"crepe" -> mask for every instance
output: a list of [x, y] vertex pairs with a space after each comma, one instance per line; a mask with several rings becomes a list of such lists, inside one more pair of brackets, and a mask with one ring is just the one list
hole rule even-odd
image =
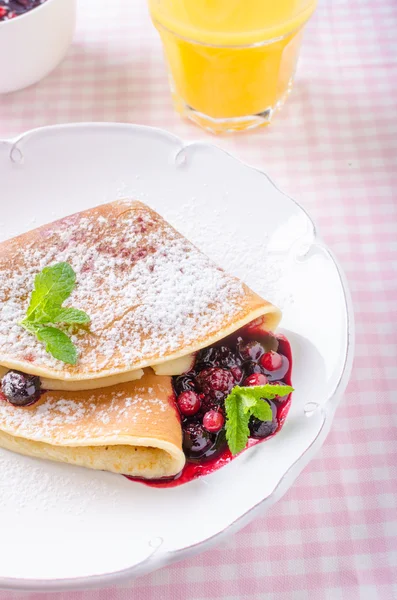
[[[226, 273], [167, 223], [161, 216], [140, 202], [124, 200], [100, 206], [62, 219], [29, 232], [0, 244], [0, 365], [4, 370], [15, 369], [42, 377], [42, 386], [53, 389], [79, 389], [109, 386], [141, 377], [143, 368], [172, 362], [220, 340], [262, 315], [266, 329], [273, 330], [278, 324], [281, 314], [277, 308], [257, 295], [238, 279]], [[70, 331], [79, 353], [79, 360], [75, 367], [54, 359], [37, 339], [18, 324], [25, 316], [35, 276], [41, 269], [59, 262], [68, 262], [77, 274], [77, 286], [65, 304], [86, 311], [91, 319], [90, 326]]]
[[156, 376], [148, 369], [141, 380], [110, 387], [104, 390], [73, 392], [45, 392], [36, 404], [26, 407], [17, 407], [0, 398], [0, 447], [23, 454], [148, 479], [173, 476], [182, 470], [186, 459], [182, 450], [182, 437], [179, 417], [174, 405], [171, 378]]

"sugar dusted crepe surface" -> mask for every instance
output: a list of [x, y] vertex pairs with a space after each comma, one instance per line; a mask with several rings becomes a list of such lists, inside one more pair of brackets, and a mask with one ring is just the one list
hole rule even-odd
[[139, 477], [154, 478], [176, 475], [183, 467], [185, 459], [182, 449], [182, 437], [179, 417], [173, 403], [173, 395], [170, 377], [155, 376], [149, 369], [141, 380], [122, 384], [101, 390], [73, 392], [45, 392], [37, 403], [29, 407], [16, 407], [0, 398], [0, 446], [20, 453]]
[[[156, 213], [140, 202], [130, 201], [117, 201], [63, 219], [0, 244], [0, 365], [55, 379], [76, 381], [117, 375], [179, 357], [211, 344], [266, 312], [277, 317], [278, 311], [237, 279], [227, 274], [175, 230]], [[35, 275], [45, 267], [63, 261], [70, 263], [77, 275], [77, 287], [65, 304], [84, 310], [91, 316], [90, 328], [68, 330], [79, 351], [80, 359], [76, 366], [69, 366], [53, 358], [35, 338], [17, 324], [25, 315]]]

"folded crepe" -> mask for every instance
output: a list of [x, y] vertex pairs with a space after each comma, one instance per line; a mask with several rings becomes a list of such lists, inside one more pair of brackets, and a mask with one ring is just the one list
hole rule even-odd
[[148, 370], [141, 380], [110, 387], [103, 390], [72, 392], [45, 392], [36, 404], [26, 407], [16, 407], [4, 400], [0, 402], [0, 446], [22, 454], [149, 479], [173, 476], [183, 469], [185, 458], [182, 448], [180, 420], [174, 406], [170, 377], [158, 376]]
[[[78, 390], [104, 387], [139, 378], [144, 367], [153, 366], [158, 373], [171, 375], [187, 371], [190, 363], [182, 360], [200, 349], [213, 344], [259, 317], [264, 321], [264, 328], [272, 330], [278, 325], [281, 315], [279, 309], [261, 298], [238, 279], [226, 273], [150, 208], [140, 202], [123, 200], [93, 208], [31, 231], [0, 244], [0, 366], [2, 370], [15, 369], [42, 377], [42, 387], [47, 389]], [[73, 331], [72, 339], [79, 351], [79, 363], [73, 366], [54, 359], [39, 341], [19, 325], [26, 313], [35, 275], [45, 267], [61, 262], [68, 262], [77, 274], [77, 285], [65, 305], [81, 309], [91, 317], [90, 326]]]
[[[10, 369], [41, 377], [42, 396], [35, 405], [20, 407], [12, 405], [0, 396], [0, 446], [25, 454], [145, 478], [156, 478], [176, 475], [184, 466], [181, 427], [174, 404], [170, 375], [178, 375], [190, 369], [193, 363], [193, 353], [217, 342], [253, 321], [260, 323], [263, 329], [274, 330], [282, 316], [278, 308], [261, 298], [238, 279], [226, 273], [152, 210], [139, 201], [117, 201], [70, 216], [0, 244], [0, 377]], [[69, 262], [76, 274], [76, 287], [64, 305], [84, 310], [91, 318], [89, 326], [67, 330], [80, 353], [77, 365], [66, 364], [52, 357], [38, 340], [19, 325], [26, 314], [35, 277], [43, 268], [61, 262]]]

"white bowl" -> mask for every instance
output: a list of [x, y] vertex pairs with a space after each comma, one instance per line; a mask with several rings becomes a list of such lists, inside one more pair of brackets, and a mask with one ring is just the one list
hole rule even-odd
[[47, 0], [42, 5], [15, 18], [0, 23], [0, 55], [8, 58], [2, 62], [0, 73], [0, 94], [18, 90], [37, 82], [44, 77], [56, 67], [65, 55], [73, 37], [76, 19], [76, 0]]
[[202, 143], [186, 145], [179, 139], [161, 130], [125, 124], [78, 124], [37, 129], [12, 140], [0, 141], [0, 182], [7, 192], [6, 210], [0, 212], [0, 240], [73, 212], [129, 195], [151, 205], [213, 259], [283, 309], [282, 328], [291, 341], [294, 359], [293, 380], [295, 390], [286, 424], [275, 437], [248, 450], [215, 473], [173, 489], [154, 489], [117, 475], [34, 459], [0, 450], [0, 527], [2, 552], [0, 563], [0, 588], [48, 591], [93, 586], [100, 587], [150, 571], [206, 548], [220, 540], [225, 532], [236, 531], [282, 496], [322, 444], [332, 424], [334, 413], [348, 380], [353, 352], [353, 317], [344, 277], [329, 250], [321, 241], [309, 216], [298, 204], [278, 190], [265, 174], [251, 168], [214, 146]]

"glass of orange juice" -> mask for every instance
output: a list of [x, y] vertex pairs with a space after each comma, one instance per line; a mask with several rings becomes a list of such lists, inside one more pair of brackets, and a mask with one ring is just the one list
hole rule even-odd
[[148, 0], [152, 19], [160, 34], [169, 70], [171, 86], [175, 107], [180, 113], [204, 128], [216, 133], [244, 130], [268, 124], [276, 111], [282, 106], [292, 86], [304, 26], [314, 10], [318, 0]]

